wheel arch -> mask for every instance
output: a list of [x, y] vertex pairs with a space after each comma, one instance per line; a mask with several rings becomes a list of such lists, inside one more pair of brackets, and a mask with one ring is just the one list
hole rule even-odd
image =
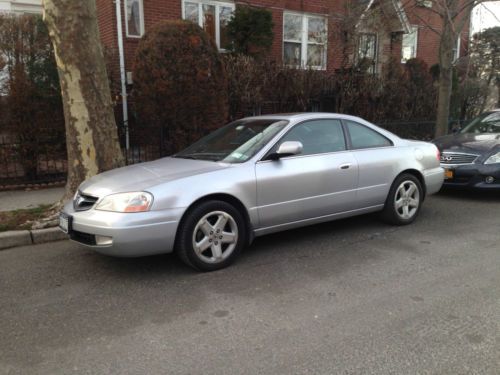
[[181, 227], [183, 222], [192, 209], [202, 202], [213, 201], [222, 201], [232, 205], [241, 213], [245, 222], [246, 229], [247, 235], [246, 243], [249, 245], [253, 240], [254, 236], [253, 232], [253, 228], [248, 211], [244, 204], [239, 199], [234, 196], [230, 194], [224, 193], [214, 193], [199, 198], [189, 205], [187, 209], [184, 212], [179, 223], [176, 233], [176, 237], [175, 242], [177, 241], [179, 231]]

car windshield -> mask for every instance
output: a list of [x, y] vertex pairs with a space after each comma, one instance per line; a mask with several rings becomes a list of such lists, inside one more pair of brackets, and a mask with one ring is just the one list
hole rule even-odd
[[460, 133], [500, 133], [500, 111], [496, 112], [492, 112], [480, 115], [472, 120]]
[[263, 119], [255, 120], [250, 119], [246, 120], [238, 120], [208, 135], [184, 150], [172, 157], [201, 160], [231, 163], [243, 163], [251, 158], [288, 124], [288, 121], [272, 119]]

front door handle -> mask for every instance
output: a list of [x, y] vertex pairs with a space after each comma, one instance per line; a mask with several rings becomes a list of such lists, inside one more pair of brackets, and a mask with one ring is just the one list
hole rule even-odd
[[340, 168], [341, 169], [345, 169], [343, 170], [348, 169], [350, 168], [352, 164], [346, 163], [348, 164], [344, 164], [340, 165], [339, 169]]

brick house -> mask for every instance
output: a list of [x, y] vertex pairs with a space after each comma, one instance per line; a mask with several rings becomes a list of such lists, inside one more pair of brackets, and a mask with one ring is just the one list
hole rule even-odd
[[[342, 65], [344, 42], [339, 26], [346, 13], [345, 0], [251, 0], [247, 1], [217, 0], [96, 0], [101, 36], [104, 46], [113, 51], [119, 46], [119, 39], [123, 40], [124, 68], [127, 73], [128, 84], [134, 80], [130, 73], [136, 47], [142, 35], [154, 24], [164, 19], [187, 19], [199, 24], [213, 37], [222, 53], [227, 45], [224, 25], [229, 19], [235, 7], [246, 4], [269, 9], [273, 16], [275, 37], [272, 48], [272, 57], [277, 61], [290, 66], [310, 67], [331, 72]], [[406, 7], [412, 11], [405, 10], [400, 0], [393, 0], [381, 2], [377, 0], [358, 0], [356, 4], [363, 10], [356, 24], [357, 38], [355, 45], [348, 49], [351, 62], [363, 56], [373, 61], [372, 72], [380, 72], [383, 65], [392, 56], [404, 62], [409, 58], [417, 57], [423, 60], [430, 66], [437, 63], [439, 37], [428, 25], [439, 29], [439, 17], [426, 7], [433, 3], [417, 0], [420, 6], [406, 2]], [[457, 42], [457, 54], [465, 54], [468, 37], [468, 26]], [[121, 16], [121, 36], [118, 34], [117, 15]]]

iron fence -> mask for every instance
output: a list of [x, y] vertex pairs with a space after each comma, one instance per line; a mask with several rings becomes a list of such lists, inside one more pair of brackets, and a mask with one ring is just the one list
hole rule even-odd
[[[28, 140], [5, 133], [0, 135], [0, 191], [21, 185], [62, 183], [66, 179], [67, 169], [67, 160], [64, 134], [41, 136], [34, 140]], [[154, 160], [171, 154], [173, 148], [166, 128], [160, 129], [143, 128], [141, 132], [133, 131], [130, 135], [130, 147], [126, 151], [123, 143], [124, 154], [127, 164], [134, 164]], [[432, 121], [411, 121], [409, 122], [381, 122], [379, 125], [403, 138], [422, 140], [432, 140], [436, 123]], [[266, 113], [275, 109], [275, 105], [270, 104], [265, 108], [258, 109], [258, 113], [248, 113], [253, 114]], [[119, 135], [123, 138], [123, 128], [120, 128]]]
[[40, 184], [55, 183], [65, 180], [67, 168], [67, 159], [65, 143], [64, 139], [55, 134], [42, 136], [41, 135], [31, 138], [25, 138], [7, 133], [0, 133], [0, 189], [8, 188], [11, 186], [27, 184]]

